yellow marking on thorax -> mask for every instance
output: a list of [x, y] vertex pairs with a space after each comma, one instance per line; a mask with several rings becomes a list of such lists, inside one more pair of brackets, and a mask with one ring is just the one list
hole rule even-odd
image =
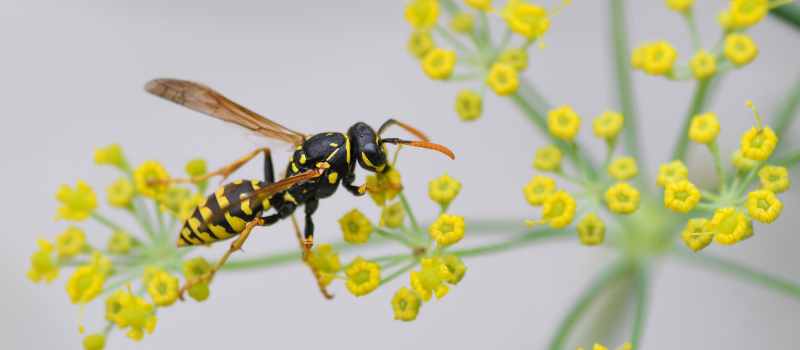
[[332, 143], [334, 142], [330, 143], [329, 144], [330, 147], [334, 147], [335, 148], [339, 146], [337, 143]]
[[251, 180], [251, 185], [254, 191], [259, 189], [260, 187], [259, 181], [255, 180]]
[[331, 167], [329, 163], [327, 162], [320, 162], [316, 163], [316, 168], [321, 169], [327, 169]]
[[351, 150], [351, 146], [349, 138], [346, 134], [345, 137], [345, 141], [346, 157], [346, 161], [348, 165], [350, 164], [351, 160], [351, 155], [350, 157]]
[[230, 203], [224, 195], [224, 191], [225, 191], [224, 187], [219, 187], [215, 192], [215, 197], [220, 208], [224, 210], [224, 209], [228, 207]]
[[240, 180], [236, 180], [232, 183], [236, 185], [241, 185], [243, 182], [243, 180], [239, 179]]
[[246, 223], [243, 219], [233, 216], [228, 212], [226, 212], [225, 215], [226, 220], [228, 223], [236, 233], [241, 233], [244, 229], [246, 225]]
[[337, 182], [338, 178], [338, 173], [336, 172], [331, 172], [328, 176], [328, 180], [330, 184], [334, 184]]
[[307, 158], [305, 154], [304, 153], [300, 155], [299, 160], [300, 164], [305, 164], [307, 160]]
[[267, 211], [271, 206], [271, 202], [270, 204], [269, 198], [262, 200], [262, 211]]
[[250, 216], [253, 214], [252, 209], [250, 206], [250, 200], [248, 199], [241, 202], [241, 208], [242, 212], [249, 216]]
[[326, 159], [326, 161], [330, 161], [338, 152], [340, 149], [341, 148], [337, 148], [329, 154]]
[[298, 173], [299, 171], [299, 169], [297, 165], [293, 162], [291, 162], [291, 168], [294, 173]]
[[284, 200], [285, 200], [289, 202], [294, 203], [296, 206], [298, 203], [297, 201], [288, 191], [284, 193]]

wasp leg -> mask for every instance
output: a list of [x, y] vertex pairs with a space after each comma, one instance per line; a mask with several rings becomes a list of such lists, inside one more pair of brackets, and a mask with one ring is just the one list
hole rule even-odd
[[304, 248], [306, 252], [310, 250], [313, 245], [314, 225], [312, 217], [318, 207], [319, 201], [318, 199], [314, 199], [306, 202], [305, 205], [305, 228], [304, 232], [303, 241]]
[[310, 269], [317, 282], [318, 287], [322, 295], [327, 299], [333, 299], [334, 296], [329, 292], [327, 291], [326, 286], [322, 283], [322, 279], [320, 274], [318, 270], [311, 264], [310, 264], [308, 259], [310, 255], [310, 247], [307, 247], [303, 238], [296, 218], [292, 213], [291, 218], [296, 237], [303, 252], [302, 256], [304, 262]]
[[258, 226], [269, 226], [280, 220], [280, 216], [276, 214], [275, 214], [261, 218], [257, 218], [246, 225], [244, 229], [232, 243], [229, 249], [209, 271], [200, 277], [190, 280], [179, 290], [179, 296], [181, 300], [184, 300], [184, 293], [197, 284], [206, 283], [210, 284], [216, 272], [220, 270], [233, 253], [240, 250], [254, 228]]
[[352, 173], [348, 173], [350, 174], [345, 175], [342, 183], [345, 189], [355, 196], [363, 196], [366, 192], [366, 183], [359, 186], [352, 185], [355, 180], [355, 175]]
[[[214, 176], [222, 176], [220, 182], [224, 181], [229, 176], [254, 158], [260, 153], [263, 153], [265, 158], [265, 178], [268, 170], [271, 172], [272, 167], [271, 150], [266, 147], [252, 151], [244, 156], [229, 164], [211, 172], [206, 173], [205, 175], [188, 178], [176, 178], [163, 181], [166, 183], [196, 183], [205, 181]], [[273, 174], [272, 179], [269, 183], [274, 182], [274, 176]]]

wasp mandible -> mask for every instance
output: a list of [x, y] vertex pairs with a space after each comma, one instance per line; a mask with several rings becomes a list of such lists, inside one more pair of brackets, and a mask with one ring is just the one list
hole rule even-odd
[[[186, 179], [170, 179], [174, 183], [193, 183], [203, 181], [214, 176], [221, 176], [223, 181], [239, 168], [260, 154], [264, 157], [264, 180], [237, 180], [221, 186], [193, 211], [182, 227], [177, 242], [178, 246], [204, 245], [237, 236], [228, 250], [206, 275], [189, 282], [181, 288], [180, 295], [197, 283], [209, 283], [215, 274], [235, 251], [240, 250], [253, 229], [258, 226], [268, 226], [291, 216], [298, 240], [303, 250], [303, 257], [305, 261], [313, 244], [314, 226], [312, 217], [318, 207], [320, 200], [334, 194], [340, 184], [357, 197], [366, 193], [366, 184], [354, 185], [356, 164], [369, 172], [382, 173], [388, 171], [386, 144], [404, 145], [435, 150], [455, 159], [453, 152], [444, 146], [430, 142], [421, 131], [391, 118], [378, 128], [377, 132], [367, 124], [359, 122], [350, 127], [346, 133], [324, 132], [310, 136], [291, 130], [240, 105], [205, 85], [189, 81], [173, 79], [156, 79], [146, 83], [145, 90], [152, 94], [212, 117], [244, 127], [264, 137], [289, 143], [296, 147], [287, 167], [284, 178], [276, 183], [270, 149], [266, 147], [257, 149], [231, 163], [203, 176]], [[395, 138], [380, 138], [384, 131], [391, 126], [398, 126], [416, 136], [419, 140], [406, 140]], [[304, 206], [305, 228], [302, 237], [293, 213], [300, 206]], [[332, 297], [319, 282], [319, 273], [311, 266], [321, 291], [326, 298]], [[274, 213], [265, 215], [271, 208]]]

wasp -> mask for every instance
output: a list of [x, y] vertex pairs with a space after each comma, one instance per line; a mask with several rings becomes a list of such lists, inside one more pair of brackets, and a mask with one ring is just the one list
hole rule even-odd
[[[319, 205], [319, 201], [334, 194], [340, 185], [357, 197], [366, 193], [366, 184], [354, 185], [356, 164], [368, 172], [383, 173], [388, 171], [386, 144], [404, 145], [435, 150], [454, 160], [454, 153], [444, 146], [430, 142], [425, 134], [406, 124], [390, 118], [376, 130], [362, 122], [357, 122], [344, 133], [326, 132], [310, 135], [297, 132], [262, 116], [229, 99], [220, 93], [204, 85], [190, 81], [173, 79], [155, 79], [145, 84], [145, 90], [154, 95], [217, 119], [243, 127], [263, 137], [288, 143], [295, 147], [282, 179], [275, 182], [271, 148], [265, 147], [257, 149], [227, 165], [201, 176], [185, 179], [169, 179], [173, 183], [195, 183], [220, 175], [222, 183], [235, 171], [262, 153], [264, 160], [263, 180], [239, 180], [224, 184], [206, 198], [183, 224], [177, 239], [178, 247], [205, 245], [235, 237], [228, 250], [206, 275], [186, 283], [180, 290], [180, 295], [197, 283], [208, 283], [234, 252], [240, 250], [254, 228], [261, 226], [269, 226], [283, 219], [291, 217], [297, 238], [303, 251], [305, 262], [313, 245], [314, 229], [313, 216]], [[380, 137], [391, 125], [401, 127], [419, 139], [413, 140]], [[305, 228], [301, 238], [299, 226], [293, 214], [300, 206], [304, 206]], [[326, 298], [333, 298], [320, 282], [318, 272], [311, 266], [321, 291]]]

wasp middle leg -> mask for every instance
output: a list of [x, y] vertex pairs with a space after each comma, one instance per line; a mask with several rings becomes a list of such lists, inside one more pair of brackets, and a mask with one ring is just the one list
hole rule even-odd
[[291, 219], [295, 234], [301, 249], [302, 249], [303, 253], [302, 255], [303, 261], [310, 269], [317, 283], [317, 285], [322, 295], [327, 299], [333, 299], [334, 296], [327, 290], [326, 286], [322, 283], [322, 279], [320, 274], [316, 267], [312, 265], [309, 261], [310, 251], [310, 247], [306, 245], [306, 241], [301, 235], [301, 231], [297, 220], [295, 215], [291, 215]]

